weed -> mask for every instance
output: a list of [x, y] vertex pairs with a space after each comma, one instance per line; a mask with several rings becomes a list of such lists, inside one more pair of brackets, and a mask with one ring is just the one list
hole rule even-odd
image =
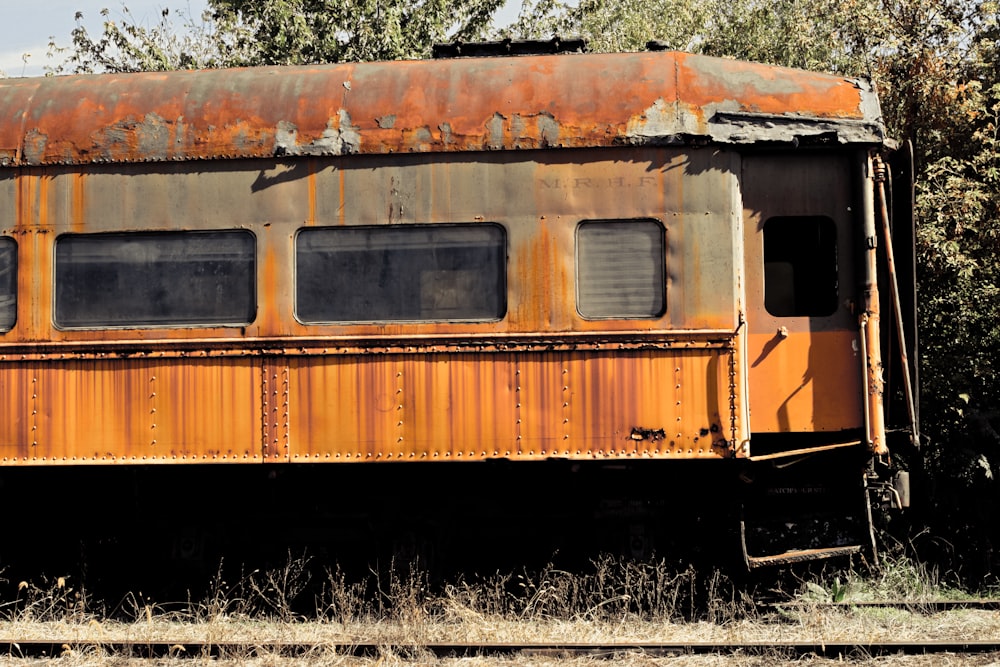
[[88, 607], [88, 596], [82, 587], [74, 587], [67, 576], [53, 578], [41, 577], [39, 583], [27, 580], [19, 582], [15, 599], [2, 606], [5, 618], [12, 621], [33, 622], [65, 621], [78, 623], [91, 619]]

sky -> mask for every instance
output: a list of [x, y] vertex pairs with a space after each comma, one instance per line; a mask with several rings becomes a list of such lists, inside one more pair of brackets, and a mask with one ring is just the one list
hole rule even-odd
[[[123, 0], [0, 0], [0, 70], [9, 76], [43, 76], [45, 64], [57, 64], [46, 58], [50, 37], [54, 37], [57, 44], [68, 47], [71, 43], [71, 32], [76, 25], [75, 14], [82, 11], [84, 24], [93, 36], [100, 36], [103, 19], [100, 14], [101, 9], [108, 7], [112, 21], [123, 16]], [[138, 23], [150, 26], [158, 22], [162, 8], [169, 8], [172, 13], [179, 11], [190, 16], [199, 17], [206, 6], [206, 0], [127, 0], [124, 4]]]
[[[57, 45], [68, 47], [71, 43], [71, 32], [76, 25], [75, 14], [82, 11], [84, 25], [94, 38], [100, 35], [103, 19], [100, 14], [102, 8], [109, 8], [112, 21], [123, 16], [123, 6], [127, 6], [134, 20], [142, 25], [152, 25], [157, 23], [164, 8], [170, 9], [172, 15], [177, 16], [178, 12], [190, 17], [199, 18], [206, 6], [206, 0], [120, 0], [0, 0], [0, 70], [8, 76], [40, 76], [44, 74], [46, 64], [55, 65], [62, 59], [47, 60], [48, 43], [53, 36]], [[514, 20], [521, 0], [509, 0], [500, 15], [503, 23]]]

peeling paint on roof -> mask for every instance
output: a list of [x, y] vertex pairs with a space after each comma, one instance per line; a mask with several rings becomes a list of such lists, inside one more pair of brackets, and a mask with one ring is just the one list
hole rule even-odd
[[884, 142], [884, 128], [876, 95], [867, 81], [771, 66], [671, 52], [537, 56], [129, 74], [116, 74], [0, 80], [0, 166], [270, 157], [567, 148], [697, 142], [727, 144], [816, 141], [870, 145]]

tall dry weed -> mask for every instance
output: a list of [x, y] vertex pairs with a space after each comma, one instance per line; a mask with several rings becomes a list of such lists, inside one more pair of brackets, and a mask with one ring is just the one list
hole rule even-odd
[[94, 617], [90, 607], [90, 601], [85, 589], [81, 586], [74, 586], [69, 577], [61, 576], [56, 578], [41, 577], [38, 582], [25, 580], [18, 583], [14, 599], [0, 604], [0, 615], [6, 620], [16, 622], [47, 622], [54, 621], [85, 622]]

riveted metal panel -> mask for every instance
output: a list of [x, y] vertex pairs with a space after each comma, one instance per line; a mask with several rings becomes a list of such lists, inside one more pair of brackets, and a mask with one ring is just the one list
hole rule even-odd
[[733, 351], [728, 343], [705, 343], [685, 349], [607, 350], [592, 348], [560, 351], [404, 354], [369, 355], [344, 359], [298, 358], [290, 360], [290, 426], [291, 460], [369, 461], [374, 460], [477, 460], [495, 458], [526, 459], [562, 458], [577, 459], [648, 457], [653, 458], [704, 458], [733, 456], [732, 442], [743, 434], [735, 429], [730, 365]]
[[202, 359], [187, 357], [156, 361], [130, 358], [120, 359], [63, 360], [56, 357], [25, 362], [9, 360], [0, 362], [4, 400], [0, 404], [0, 459], [4, 464], [73, 463], [170, 463], [188, 461], [260, 461], [260, 370], [251, 358]]

